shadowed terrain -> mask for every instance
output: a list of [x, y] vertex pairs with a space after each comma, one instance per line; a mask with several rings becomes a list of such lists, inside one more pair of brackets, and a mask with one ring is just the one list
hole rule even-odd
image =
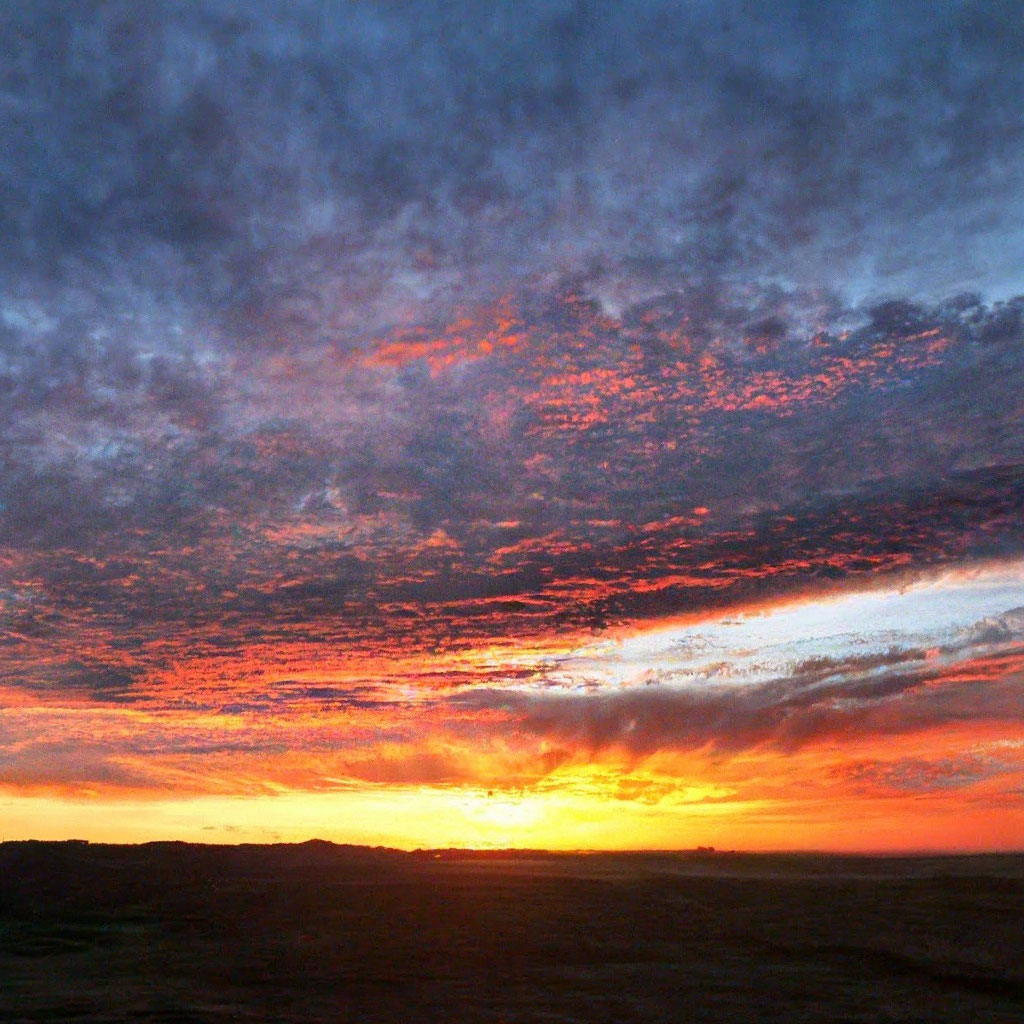
[[346, 847], [316, 841], [300, 845], [218, 847], [167, 843], [127, 846], [23, 842], [0, 844], [0, 1018], [6, 1021], [159, 1022], [529, 1021], [598, 1022], [649, 1021], [1024, 1021], [1024, 855], [882, 858], [720, 853], [588, 854], [414, 852]]

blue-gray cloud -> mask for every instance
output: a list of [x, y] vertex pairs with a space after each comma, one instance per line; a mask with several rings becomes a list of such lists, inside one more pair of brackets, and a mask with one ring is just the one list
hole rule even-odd
[[1024, 32], [1013, 3], [783, 3], [529, 3], [265, 3], [13, 4], [3, 13], [1, 223], [7, 266], [96, 288], [102, 280], [116, 306], [126, 286], [189, 292], [242, 332], [254, 319], [293, 332], [359, 328], [468, 288], [494, 289], [496, 278], [565, 271], [593, 275], [598, 291], [623, 278], [765, 281], [852, 293], [945, 292], [966, 286], [1005, 290], [1020, 285], [1024, 73], [1018, 59]]
[[[0, 544], [0, 634], [13, 678], [123, 695], [139, 676], [171, 659], [155, 639], [171, 634], [194, 654], [300, 634], [310, 642], [442, 645], [456, 637], [604, 624], [963, 559], [1020, 553], [1024, 517], [1020, 276], [1024, 185], [1024, 28], [1013, 3], [368, 3], [53, 3], [0, 11]], [[53, 655], [61, 635], [88, 652]]]

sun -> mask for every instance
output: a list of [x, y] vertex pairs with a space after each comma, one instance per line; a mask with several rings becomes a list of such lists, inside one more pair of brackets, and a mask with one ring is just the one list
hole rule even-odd
[[492, 791], [469, 794], [467, 811], [481, 823], [506, 832], [510, 836], [535, 827], [542, 817], [544, 810], [537, 796], [512, 794], [507, 792]]

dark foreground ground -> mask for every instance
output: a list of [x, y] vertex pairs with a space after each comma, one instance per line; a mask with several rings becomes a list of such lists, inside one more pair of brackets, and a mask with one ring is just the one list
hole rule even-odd
[[1024, 1022], [1024, 855], [900, 860], [721, 854], [547, 856], [401, 854], [316, 843], [270, 847], [205, 847], [171, 844], [119, 847], [76, 844], [8, 843], [0, 845], [0, 1017], [3, 1021], [122, 1022], [453, 1022], [808, 1021], [849, 1022]]

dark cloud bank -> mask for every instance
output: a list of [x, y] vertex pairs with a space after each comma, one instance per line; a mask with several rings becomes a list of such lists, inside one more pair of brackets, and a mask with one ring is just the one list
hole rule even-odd
[[1024, 27], [1015, 4], [344, 3], [8, 4], [0, 16], [0, 535], [3, 548], [0, 626], [16, 681], [56, 680], [119, 694], [168, 656], [156, 638], [173, 636], [177, 655], [295, 637], [332, 644], [439, 644], [703, 607], [861, 576], [1020, 552], [1024, 503], [1021, 259], [1024, 255]]
[[1022, 26], [1013, 3], [555, 3], [106, 3], [9, 5], [3, 16], [3, 239], [10, 278], [27, 272], [105, 292], [112, 313], [125, 311], [126, 287], [158, 292], [170, 307], [184, 296], [239, 334], [254, 310], [316, 331], [333, 322], [355, 330], [442, 293], [501, 288], [511, 275], [578, 272], [608, 287], [621, 275], [651, 287], [691, 278], [714, 291], [724, 280], [871, 294], [1014, 286], [1021, 256]]

